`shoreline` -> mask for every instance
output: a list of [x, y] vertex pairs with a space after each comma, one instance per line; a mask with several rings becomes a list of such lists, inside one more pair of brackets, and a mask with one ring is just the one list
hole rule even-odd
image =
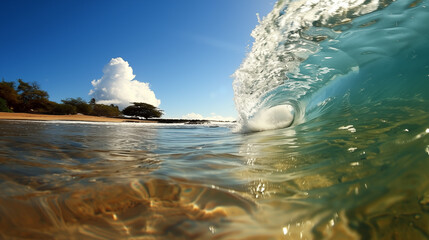
[[153, 123], [176, 124], [180, 123], [189, 124], [204, 124], [213, 122], [209, 120], [187, 119], [146, 119], [126, 118], [104, 117], [85, 115], [81, 114], [71, 115], [50, 115], [46, 114], [26, 113], [16, 113], [0, 112], [0, 120], [22, 120], [45, 121], [75, 121], [98, 122], [108, 122], [119, 123], [123, 122], [141, 123]]
[[25, 120], [48, 121], [76, 121], [99, 122], [130, 122], [153, 123], [159, 123], [155, 120], [150, 120], [128, 119], [122, 118], [104, 117], [84, 115], [80, 114], [72, 115], [52, 115], [44, 114], [22, 113], [14, 113], [0, 112], [0, 120]]

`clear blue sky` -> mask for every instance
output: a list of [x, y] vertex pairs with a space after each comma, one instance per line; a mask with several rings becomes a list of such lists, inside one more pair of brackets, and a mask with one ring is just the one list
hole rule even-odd
[[192, 112], [207, 116], [213, 113], [224, 116], [237, 116], [234, 105], [231, 74], [237, 69], [246, 55], [248, 45], [252, 43], [251, 32], [258, 23], [256, 13], [263, 17], [273, 8], [274, 0], [147, 0], [131, 1], [79, 0], [70, 1], [19, 0], [1, 0], [0, 5], [0, 77], [10, 82], [19, 78], [29, 82], [35, 81], [50, 94], [50, 100], [58, 102], [69, 97], [81, 97], [89, 101], [88, 93], [92, 88], [91, 81], [103, 77], [102, 69], [112, 58], [121, 57], [132, 67], [138, 81], [150, 83], [150, 88], [161, 101], [159, 108], [163, 109], [168, 117], [179, 117]]

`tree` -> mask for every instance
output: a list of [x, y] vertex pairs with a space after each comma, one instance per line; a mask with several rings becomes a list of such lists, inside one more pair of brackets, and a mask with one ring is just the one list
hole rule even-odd
[[40, 89], [39, 85], [34, 82], [30, 84], [23, 81], [22, 79], [18, 79], [19, 84], [18, 87], [19, 98], [20, 102], [19, 109], [20, 111], [29, 112], [34, 111], [39, 112], [43, 112], [47, 110], [49, 103], [49, 99], [48, 101], [49, 96], [47, 92]]
[[11, 111], [7, 105], [6, 99], [5, 101], [4, 99], [0, 97], [0, 112], [11, 112]]
[[133, 105], [127, 107], [122, 111], [123, 115], [144, 117], [145, 119], [152, 118], [160, 118], [163, 114], [162, 110], [159, 109], [152, 105], [145, 103], [134, 102]]
[[14, 82], [6, 82], [3, 78], [1, 83], [0, 81], [0, 98], [4, 99], [8, 108], [8, 109], [12, 110], [18, 106], [19, 102], [19, 96], [15, 88], [15, 86]]
[[79, 97], [75, 99], [73, 98], [68, 98], [65, 100], [60, 100], [65, 104], [66, 104], [74, 106], [77, 113], [79, 113], [87, 115], [91, 114], [92, 110], [91, 106], [87, 103], [81, 98]]
[[51, 114], [62, 115], [72, 115], [77, 113], [76, 108], [75, 106], [68, 104], [55, 104], [50, 112]]
[[109, 106], [110, 105], [99, 104], [95, 104], [94, 106], [93, 104], [93, 109], [91, 115], [100, 116], [112, 117], [116, 117], [120, 115], [121, 113], [119, 110], [118, 106], [113, 105], [113, 104]]

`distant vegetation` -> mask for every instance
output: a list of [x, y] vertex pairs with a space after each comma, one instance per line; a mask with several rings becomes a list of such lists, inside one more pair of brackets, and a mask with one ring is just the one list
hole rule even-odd
[[145, 119], [152, 118], [160, 118], [163, 114], [162, 110], [160, 110], [157, 108], [149, 104], [143, 103], [134, 102], [133, 105], [127, 107], [122, 111], [124, 115], [133, 116], [144, 117]]
[[0, 83], [0, 112], [14, 112], [37, 113], [45, 114], [68, 115], [76, 114], [78, 113], [88, 115], [98, 116], [117, 117], [123, 114], [131, 116], [137, 116], [146, 118], [161, 117], [162, 115], [162, 111], [152, 105], [144, 103], [135, 103], [127, 108], [126, 107], [122, 113], [117, 106], [112, 104], [111, 105], [97, 104], [94, 98], [88, 103], [81, 98], [68, 98], [58, 103], [49, 101], [49, 94], [45, 91], [40, 89], [40, 86], [36, 83], [29, 83], [25, 82], [21, 79], [18, 79], [18, 84], [15, 82], [8, 82], [3, 79]]

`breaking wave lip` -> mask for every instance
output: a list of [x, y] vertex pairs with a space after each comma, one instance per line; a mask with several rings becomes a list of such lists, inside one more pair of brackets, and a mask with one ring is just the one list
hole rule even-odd
[[[428, 37], [423, 23], [429, 21], [426, 7], [427, 1], [406, 0], [402, 1], [376, 0], [369, 1], [359, 0], [330, 0], [315, 2], [302, 0], [300, 1], [279, 1], [274, 8], [253, 31], [251, 35], [255, 39], [251, 50], [246, 58], [233, 75], [234, 100], [238, 112], [241, 131], [260, 131], [286, 127], [299, 124], [321, 113], [320, 108], [330, 101], [335, 101], [351, 87], [362, 87], [355, 84], [361, 71], [375, 62], [386, 61], [400, 61], [398, 55], [417, 43], [427, 42]], [[374, 83], [380, 88], [380, 83]]]

